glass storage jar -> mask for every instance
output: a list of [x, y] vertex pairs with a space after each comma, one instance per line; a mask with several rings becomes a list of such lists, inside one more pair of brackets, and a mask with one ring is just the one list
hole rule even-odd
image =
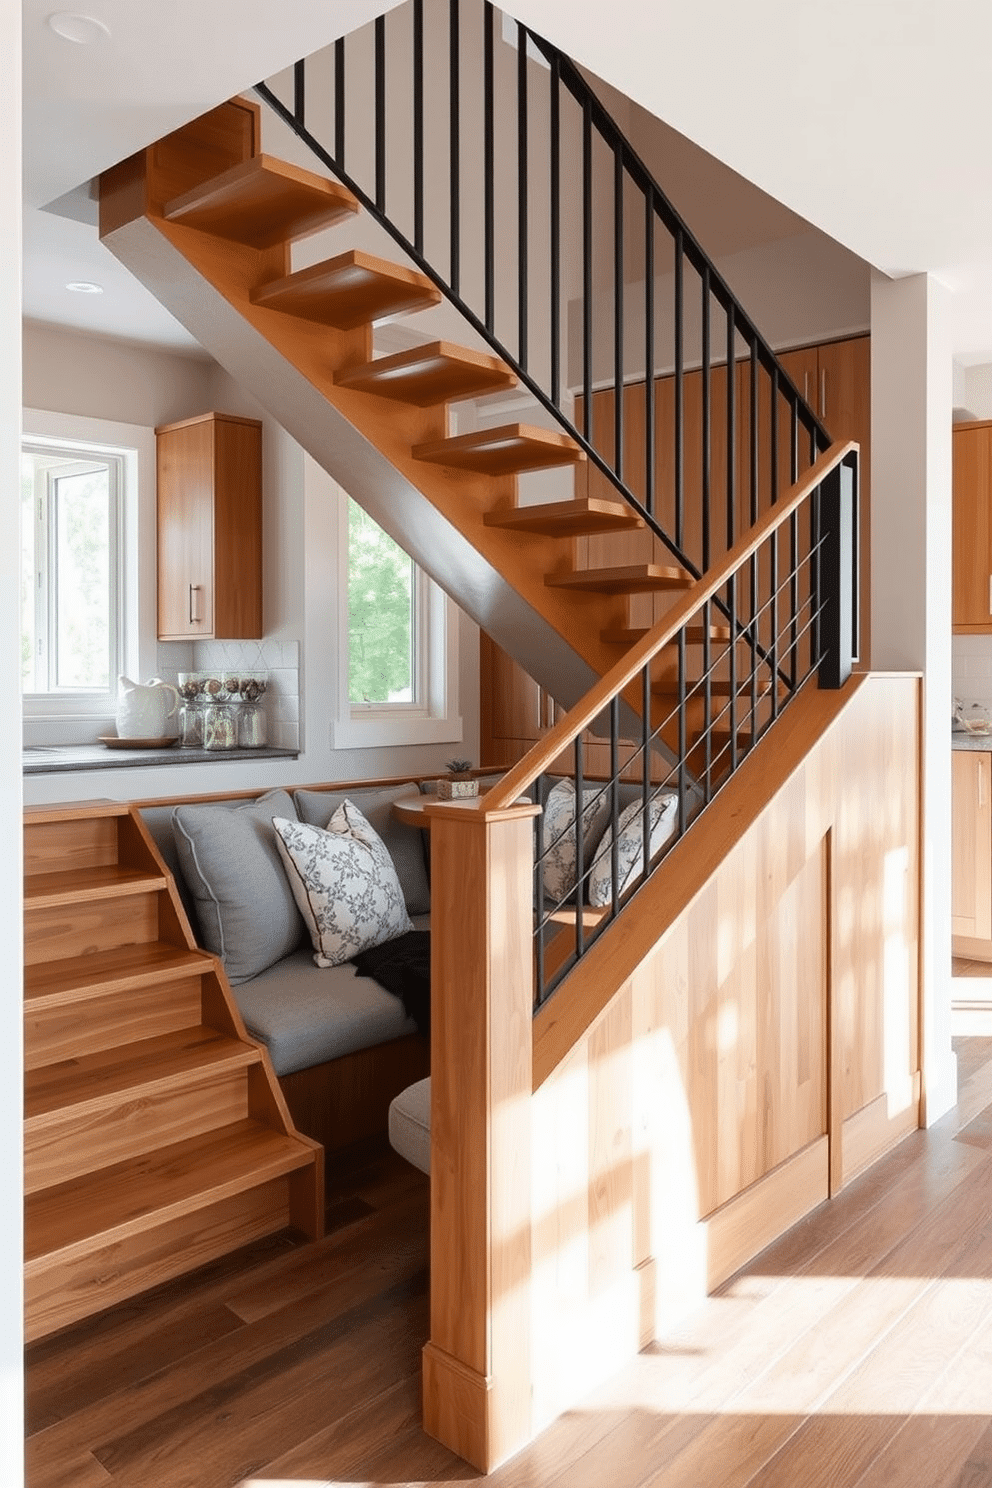
[[250, 701], [243, 700], [238, 706], [237, 730], [239, 747], [252, 749], [264, 747], [267, 742], [267, 728], [264, 706], [260, 700]]
[[237, 725], [235, 708], [227, 702], [214, 702], [207, 706], [204, 714], [203, 733], [203, 747], [208, 750], [223, 750], [237, 748]]

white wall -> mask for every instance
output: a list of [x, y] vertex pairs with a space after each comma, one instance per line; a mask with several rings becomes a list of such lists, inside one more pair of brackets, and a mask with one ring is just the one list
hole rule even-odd
[[[304, 452], [227, 373], [211, 361], [29, 323], [25, 328], [24, 401], [27, 406], [101, 419], [119, 420], [147, 428], [213, 408], [262, 419], [264, 448], [263, 585], [264, 630], [267, 640], [300, 645], [300, 733], [302, 752], [297, 760], [117, 769], [26, 777], [24, 789], [28, 802], [56, 801], [101, 795], [120, 799], [437, 771], [453, 753], [478, 760], [478, 630], [464, 615], [457, 618], [463, 739], [440, 744], [337, 750], [331, 748], [330, 724], [337, 692], [337, 662], [340, 625], [337, 537], [338, 504], [345, 496], [327, 476], [307, 476]], [[143, 491], [144, 535], [154, 531], [152, 493]], [[147, 589], [154, 573], [144, 537], [141, 567]], [[162, 646], [160, 665], [181, 665], [174, 646]], [[142, 608], [145, 626], [155, 623], [146, 592]], [[149, 654], [147, 634], [141, 654]]]
[[962, 402], [964, 406], [980, 420], [992, 419], [992, 365], [987, 364], [968, 367], [964, 370], [964, 384]]
[[[9, 726], [0, 731], [0, 811], [7, 824], [0, 898], [0, 941], [4, 948], [3, 996], [0, 1000], [0, 1179], [5, 1197], [3, 1225], [0, 1229], [0, 1481], [14, 1488], [23, 1481], [23, 1402], [21, 1258], [22, 1122], [22, 901], [20, 744], [18, 729]], [[19, 526], [20, 351], [21, 135], [21, 6], [0, 5], [0, 243], [4, 244], [0, 270], [0, 494], [8, 540], [0, 546], [0, 692], [13, 716], [20, 671], [19, 572], [18, 545], [9, 539]]]

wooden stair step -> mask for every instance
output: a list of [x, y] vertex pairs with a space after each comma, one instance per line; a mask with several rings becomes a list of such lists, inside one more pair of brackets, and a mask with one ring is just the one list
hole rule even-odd
[[559, 502], [509, 508], [485, 513], [484, 525], [549, 536], [571, 537], [620, 530], [632, 530], [644, 527], [643, 521], [622, 502], [593, 497], [584, 496]]
[[41, 962], [24, 967], [24, 998], [26, 1008], [64, 1006], [113, 993], [120, 993], [203, 973], [212, 968], [213, 960], [202, 951], [157, 941], [119, 946], [109, 950], [53, 962]]
[[213, 1132], [202, 1134], [38, 1192], [27, 1199], [25, 1207], [25, 1235], [26, 1281], [45, 1270], [66, 1265], [108, 1245], [152, 1230], [170, 1220], [202, 1210], [214, 1203], [312, 1164], [313, 1150], [298, 1140], [246, 1119]]
[[199, 1025], [28, 1071], [25, 1078], [24, 1109], [26, 1131], [42, 1127], [70, 1110], [78, 1117], [92, 1110], [114, 1106], [123, 1095], [140, 1091], [144, 1097], [154, 1091], [187, 1084], [190, 1075], [209, 1070], [242, 1069], [261, 1062], [259, 1047], [221, 1033], [215, 1028]]
[[486, 475], [519, 475], [528, 470], [546, 470], [557, 465], [575, 465], [586, 458], [573, 439], [548, 429], [539, 429], [527, 424], [503, 424], [499, 429], [479, 429], [471, 434], [459, 434], [453, 439], [437, 439], [428, 444], [414, 445], [413, 458], [434, 465], [452, 465], [461, 470], [476, 470]]
[[[594, 929], [604, 921], [611, 913], [611, 907], [596, 907], [585, 905], [581, 911], [583, 928]], [[546, 920], [550, 923], [574, 927], [577, 923], [579, 911], [575, 906], [563, 906], [546, 915]]]
[[303, 238], [358, 212], [358, 202], [346, 188], [314, 173], [260, 153], [166, 203], [163, 213], [166, 220], [258, 248], [268, 248], [285, 241]]
[[65, 872], [48, 872], [31, 875], [25, 879], [24, 894], [25, 909], [65, 905], [85, 900], [110, 899], [165, 889], [169, 880], [164, 876], [150, 871], [123, 867], [115, 864], [72, 870]]
[[53, 804], [24, 806], [23, 813], [25, 830], [29, 830], [33, 825], [85, 820], [97, 817], [124, 817], [130, 814], [129, 803], [103, 798]]
[[547, 586], [583, 591], [617, 594], [684, 589], [690, 587], [694, 580], [680, 567], [649, 563], [599, 569], [582, 570], [547, 576], [544, 581]]
[[336, 373], [334, 380], [336, 385], [424, 407], [517, 387], [517, 378], [498, 357], [443, 341], [436, 342], [377, 359], [361, 366]]
[[415, 312], [438, 304], [443, 298], [440, 291], [423, 274], [359, 250], [351, 250], [333, 258], [260, 286], [251, 293], [251, 302], [255, 305], [312, 320], [339, 330], [349, 330], [390, 315]]
[[[643, 639], [648, 633], [648, 627], [607, 627], [600, 632], [601, 640], [607, 643], [620, 645], [628, 648]], [[712, 624], [709, 628], [711, 642], [729, 642], [731, 633], [729, 625]], [[688, 644], [701, 645], [705, 642], [705, 628], [701, 626], [689, 626], [686, 630], [686, 640]], [[673, 641], [671, 645], [673, 650], [678, 643]]]
[[[710, 678], [710, 695], [715, 698], [729, 698], [731, 694], [730, 678]], [[678, 685], [670, 679], [662, 679], [652, 685], [652, 690], [656, 695], [677, 699], [678, 695]], [[692, 678], [687, 684], [687, 693], [691, 701], [703, 700], [703, 681]], [[744, 681], [738, 680], [736, 688], [737, 696], [746, 700], [752, 696], [752, 688], [750, 679]], [[757, 696], [759, 700], [768, 696], [772, 689], [770, 678], [765, 677], [758, 680]], [[778, 698], [784, 698], [789, 690], [785, 683], [780, 680], [778, 686]]]

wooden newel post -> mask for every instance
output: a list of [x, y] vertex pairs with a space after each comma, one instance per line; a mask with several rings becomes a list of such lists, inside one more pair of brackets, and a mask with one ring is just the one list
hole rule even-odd
[[487, 812], [474, 802], [430, 806], [432, 877], [432, 1020], [430, 1340], [423, 1351], [424, 1429], [481, 1470], [488, 1471], [529, 1441], [531, 1432], [530, 1307], [531, 1233], [530, 1131], [532, 1082], [533, 914], [533, 805]]

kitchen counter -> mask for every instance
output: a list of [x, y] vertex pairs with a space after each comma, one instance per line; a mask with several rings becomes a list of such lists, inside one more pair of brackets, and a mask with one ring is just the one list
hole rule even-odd
[[984, 752], [992, 752], [992, 732], [986, 735], [972, 734], [965, 731], [952, 731], [952, 750], [958, 750]]
[[22, 756], [24, 775], [142, 767], [258, 761], [298, 757], [299, 751], [291, 748], [266, 747], [254, 749], [210, 750], [174, 746], [157, 749], [111, 748], [96, 743], [70, 746], [33, 746], [24, 748]]

